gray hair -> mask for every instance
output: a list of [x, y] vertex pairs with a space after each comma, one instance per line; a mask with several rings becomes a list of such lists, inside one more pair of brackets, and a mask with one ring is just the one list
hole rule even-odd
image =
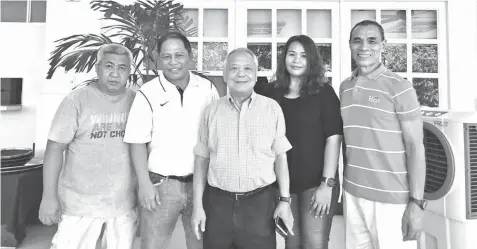
[[225, 66], [224, 68], [225, 70], [228, 66], [228, 63], [229, 59], [232, 55], [237, 53], [242, 52], [249, 54], [252, 57], [257, 70], [258, 70], [258, 59], [256, 55], [249, 49], [244, 47], [241, 47], [237, 48], [228, 53], [228, 54], [225, 59], [225, 63], [224, 61]]
[[109, 44], [105, 44], [99, 47], [96, 59], [97, 59], [97, 63], [101, 62], [105, 54], [127, 55], [130, 65], [132, 64], [133, 56], [131, 51], [123, 45], [115, 43], [111, 43]]

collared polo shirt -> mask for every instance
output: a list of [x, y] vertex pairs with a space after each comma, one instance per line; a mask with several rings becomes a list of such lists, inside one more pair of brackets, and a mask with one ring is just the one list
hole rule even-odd
[[406, 163], [406, 152], [400, 125], [402, 121], [420, 118], [420, 109], [415, 90], [410, 82], [393, 73], [381, 64], [376, 70], [365, 76], [357, 76], [357, 69], [351, 77], [342, 82], [340, 87], [341, 105], [341, 110], [346, 148], [346, 157], [347, 165], [345, 166], [343, 188], [354, 196], [374, 201], [386, 203], [403, 204], [408, 203], [409, 191], [408, 177]]
[[199, 156], [210, 159], [208, 175], [208, 183], [212, 186], [231, 192], [247, 192], [270, 184], [276, 181], [274, 166], [276, 156], [291, 149], [291, 145], [285, 136], [285, 123], [283, 113], [278, 103], [274, 100], [253, 92], [250, 98], [243, 103], [241, 108], [238, 107], [229, 94], [208, 106], [205, 111], [200, 125], [199, 137], [193, 153]]
[[188, 85], [181, 95], [175, 85], [170, 83], [161, 72], [158, 77], [144, 84], [137, 93], [130, 111], [125, 133], [124, 142], [129, 143], [146, 143], [148, 148], [148, 165], [149, 171], [163, 175], [170, 175], [183, 176], [193, 173], [194, 158], [193, 149], [196, 144], [200, 118], [206, 106], [219, 98], [215, 86], [209, 81], [190, 72], [190, 80]]

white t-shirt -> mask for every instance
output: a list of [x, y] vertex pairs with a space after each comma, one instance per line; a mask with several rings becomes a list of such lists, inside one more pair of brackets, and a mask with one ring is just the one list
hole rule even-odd
[[133, 173], [128, 150], [128, 145], [122, 141], [129, 110], [134, 98], [134, 93], [128, 89], [124, 94], [117, 96], [110, 96], [101, 91], [95, 83], [76, 90], [64, 98], [56, 113], [51, 126], [48, 139], [60, 143], [68, 144], [65, 155], [65, 161], [60, 176], [58, 186], [58, 193], [64, 214], [76, 216], [99, 217], [114, 217], [130, 211], [135, 207], [135, 197], [134, 188], [136, 180]]
[[197, 141], [200, 118], [206, 106], [219, 98], [216, 88], [210, 81], [194, 74], [190, 73], [190, 81], [183, 93], [183, 99], [174, 84], [170, 83], [161, 72], [158, 77], [144, 84], [137, 93], [130, 111], [125, 133], [124, 142], [129, 143], [148, 143], [148, 165], [149, 171], [163, 175], [183, 176], [193, 173], [194, 163], [193, 149]]

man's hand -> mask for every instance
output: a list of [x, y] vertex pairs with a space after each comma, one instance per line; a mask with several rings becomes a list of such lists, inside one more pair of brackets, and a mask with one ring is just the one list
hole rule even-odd
[[323, 184], [322, 184], [318, 187], [317, 187], [312, 197], [311, 196], [310, 207], [310, 213], [313, 214], [314, 212], [314, 217], [316, 218], [319, 216], [321, 219], [323, 215], [328, 215], [329, 213], [331, 203], [332, 195], [332, 188], [327, 186]]
[[424, 211], [416, 204], [412, 202], [409, 202], [405, 211], [402, 218], [402, 232], [404, 241], [413, 240], [418, 240], [419, 236], [423, 229], [423, 219]]
[[53, 197], [55, 198], [43, 198], [40, 205], [39, 212], [39, 219], [43, 224], [48, 226], [59, 222], [61, 217], [61, 206], [59, 201], [57, 197]]
[[281, 217], [286, 226], [289, 231], [291, 235], [294, 235], [293, 230], [293, 226], [294, 220], [290, 205], [289, 203], [284, 202], [280, 201], [276, 208], [274, 212], [273, 218], [276, 219], [277, 217]]
[[159, 194], [154, 185], [150, 182], [139, 186], [138, 196], [140, 204], [142, 207], [149, 211], [152, 211], [156, 209], [161, 203]]
[[201, 235], [204, 231], [205, 233], [206, 221], [206, 215], [204, 210], [202, 206], [198, 207], [194, 207], [193, 210], [191, 223], [194, 230], [194, 232], [198, 240], [202, 239], [201, 238]]

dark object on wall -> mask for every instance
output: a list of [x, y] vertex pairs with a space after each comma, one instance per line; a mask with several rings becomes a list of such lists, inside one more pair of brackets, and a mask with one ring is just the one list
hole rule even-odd
[[0, 110], [20, 110], [22, 105], [22, 88], [23, 78], [0, 78], [0, 89], [1, 95], [0, 97], [2, 109]]

